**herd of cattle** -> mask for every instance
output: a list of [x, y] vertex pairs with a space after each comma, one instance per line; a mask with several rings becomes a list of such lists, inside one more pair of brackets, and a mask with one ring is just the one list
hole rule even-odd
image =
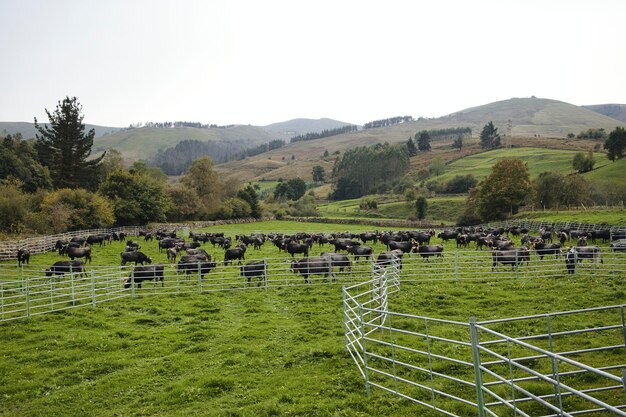
[[[250, 283], [252, 279], [258, 279], [259, 286], [267, 276], [267, 261], [255, 261], [244, 264], [246, 251], [251, 247], [256, 250], [268, 243], [291, 256], [291, 271], [302, 276], [307, 284], [311, 275], [321, 275], [326, 279], [334, 277], [333, 270], [350, 271], [352, 267], [352, 260], [373, 259], [375, 254], [370, 242], [383, 244], [387, 250], [378, 253], [374, 261], [375, 268], [383, 268], [395, 261], [401, 269], [403, 255], [415, 253], [427, 261], [432, 257], [443, 257], [445, 242], [454, 241], [457, 248], [470, 248], [472, 244], [477, 250], [490, 249], [492, 257], [491, 271], [498, 270], [499, 265], [509, 265], [513, 268], [530, 261], [531, 250], [541, 259], [547, 256], [564, 257], [566, 270], [573, 274], [577, 263], [587, 260], [602, 262], [600, 247], [595, 244], [599, 241], [611, 243], [610, 248], [614, 251], [626, 251], [626, 232], [613, 233], [608, 229], [594, 230], [589, 232], [573, 229], [554, 230], [549, 227], [540, 230], [537, 236], [529, 234], [529, 230], [520, 227], [502, 228], [484, 229], [477, 228], [461, 228], [444, 230], [437, 234], [434, 230], [324, 234], [302, 233], [287, 235], [277, 233], [265, 234], [237, 235], [233, 238], [220, 233], [190, 233], [187, 240], [177, 236], [177, 231], [139, 231], [139, 238], [147, 241], [158, 240], [158, 252], [165, 252], [170, 263], [176, 263], [176, 272], [186, 275], [197, 274], [202, 278], [217, 267], [217, 262], [202, 246], [207, 243], [224, 250], [223, 265], [231, 265], [236, 259], [240, 266], [240, 274]], [[60, 256], [67, 256], [70, 260], [60, 260], [45, 271], [46, 276], [74, 273], [86, 276], [85, 264], [92, 261], [92, 251], [95, 245], [101, 246], [115, 242], [125, 242], [125, 248], [120, 254], [120, 265], [135, 264], [131, 274], [123, 283], [127, 289], [134, 283], [140, 288], [143, 281], [159, 281], [164, 285], [164, 264], [152, 264], [152, 258], [141, 251], [139, 240], [128, 239], [124, 233], [112, 233], [82, 237], [75, 237], [68, 241], [58, 240], [55, 247]], [[30, 252], [26, 249], [19, 249], [17, 256], [18, 265], [29, 264]], [[318, 256], [309, 256], [315, 245], [320, 249], [329, 246], [333, 248], [333, 252], [323, 252]], [[520, 238], [521, 246], [516, 246], [511, 237]], [[430, 244], [435, 238], [441, 241], [436, 244]], [[299, 260], [295, 259], [296, 254], [304, 256]]]

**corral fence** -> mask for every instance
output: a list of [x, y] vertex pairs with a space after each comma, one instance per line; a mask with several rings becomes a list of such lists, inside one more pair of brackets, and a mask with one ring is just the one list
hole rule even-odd
[[[221, 291], [254, 290], [320, 284], [338, 284], [357, 283], [363, 281], [363, 277], [377, 276], [382, 269], [374, 262], [364, 259], [350, 262], [350, 268], [342, 268], [328, 264], [327, 269], [308, 276], [305, 269], [296, 274], [292, 269], [292, 259], [288, 257], [250, 260], [245, 262], [258, 264], [250, 274], [242, 275], [242, 267], [236, 261], [228, 265], [223, 262], [212, 262], [182, 265], [172, 264], [162, 264], [162, 272], [155, 276], [140, 272], [135, 278], [135, 267], [131, 265], [121, 266], [87, 266], [85, 270], [65, 270], [55, 274], [50, 265], [21, 265], [0, 264], [0, 321], [11, 320], [98, 303], [122, 297], [134, 297], [163, 294], [202, 293]], [[493, 280], [498, 281], [528, 279], [562, 279], [569, 276], [563, 256], [548, 255], [541, 258], [534, 253], [529, 260], [516, 265], [498, 263], [494, 268], [492, 251], [457, 250], [443, 255], [424, 258], [416, 254], [406, 254], [401, 261], [397, 259], [398, 277], [394, 282], [417, 283], [444, 281], [464, 282]], [[597, 259], [584, 259], [575, 266], [574, 275], [581, 279], [612, 279], [616, 277], [626, 277], [626, 252], [602, 252]], [[305, 273], [308, 277], [309, 284], [304, 279]]]
[[399, 288], [390, 284], [398, 281], [400, 270], [389, 268], [384, 275], [373, 274], [371, 280], [343, 287], [345, 346], [364, 380], [368, 396], [372, 386], [448, 416], [535, 416], [626, 415], [626, 338], [625, 305], [621, 305], [478, 322], [475, 318], [462, 322], [389, 311], [388, 295]]

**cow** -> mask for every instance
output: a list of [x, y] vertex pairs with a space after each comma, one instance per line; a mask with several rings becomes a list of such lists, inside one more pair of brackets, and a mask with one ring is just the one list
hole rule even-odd
[[589, 245], [588, 244], [587, 238], [583, 236], [582, 236], [578, 238], [576, 246], [580, 247], [585, 246]]
[[563, 246], [568, 239], [569, 235], [565, 232], [561, 231], [556, 234], [556, 236], [562, 246]]
[[224, 261], [224, 265], [230, 265], [234, 259], [238, 259], [240, 265], [242, 260], [245, 260], [245, 256], [246, 246], [243, 242], [240, 245], [234, 248], [230, 248], [225, 251]]
[[30, 253], [31, 252], [27, 249], [22, 248], [17, 251], [17, 255], [18, 267], [20, 267], [24, 264], [29, 264]]
[[168, 261], [169, 262], [171, 263], [176, 261], [177, 255], [178, 253], [175, 248], [168, 248], [166, 252]]
[[577, 261], [577, 254], [576, 250], [572, 247], [569, 247], [566, 253], [565, 260], [566, 267], [568, 271], [568, 274], [574, 274]]
[[362, 257], [366, 258], [367, 260], [371, 259], [373, 251], [371, 247], [367, 246], [348, 246], [346, 251], [354, 256], [354, 260], [357, 261]]
[[469, 235], [465, 234], [460, 234], [455, 238], [456, 242], [457, 248], [465, 248], [469, 247]]
[[292, 260], [291, 265], [291, 269], [295, 274], [299, 273], [303, 276], [305, 283], [309, 283], [309, 279], [310, 275], [324, 275], [324, 282], [326, 282], [329, 276], [333, 279], [334, 275], [332, 271], [332, 265], [330, 257], [321, 257], [307, 257], [300, 260], [301, 261]]
[[160, 264], [154, 264], [156, 265], [139, 266], [135, 266], [129, 277], [125, 280], [124, 284], [124, 288], [129, 289], [133, 284], [137, 284], [137, 288], [141, 288], [143, 281], [147, 281], [154, 280], [155, 287], [160, 279], [163, 288], [164, 286], [164, 265]]
[[[132, 240], [128, 240], [126, 243], [126, 247], [131, 249], [134, 250], [138, 250], [142, 247], [138, 244], [140, 243], [135, 242]], [[125, 250], [128, 251], [132, 251], [130, 250]]]
[[420, 256], [427, 261], [429, 261], [429, 257], [434, 256], [443, 258], [443, 253], [444, 247], [440, 244], [436, 245], [426, 245], [416, 246], [413, 251], [415, 253], [419, 253]]
[[582, 263], [583, 259], [588, 259], [592, 262], [596, 262], [599, 260], [601, 264], [603, 261], [600, 255], [600, 247], [596, 246], [578, 246], [574, 248], [577, 255], [577, 261]]
[[292, 258], [295, 257], [295, 253], [302, 253], [305, 257], [308, 256], [309, 246], [305, 244], [301, 244], [294, 241], [291, 241], [286, 244], [285, 249], [292, 257]]
[[555, 255], [555, 257], [560, 256], [561, 252], [561, 247], [562, 247], [560, 243], [546, 243], [542, 240], [534, 241], [533, 247], [541, 261], [545, 255]]
[[338, 267], [340, 272], [344, 272], [344, 268], [351, 272], [352, 268], [352, 264], [350, 260], [347, 255], [338, 253], [321, 253], [321, 257], [330, 257], [332, 267]]
[[580, 230], [571, 230], [569, 233], [570, 239], [577, 239], [581, 237], [588, 237], [588, 233], [584, 231]]
[[356, 242], [351, 240], [352, 239], [344, 238], [337, 238], [333, 241], [329, 242], [334, 245], [335, 251], [336, 252], [340, 251], [341, 250], [347, 250], [348, 245], [349, 246], [356, 246], [360, 245], [360, 242]]
[[197, 249], [187, 249], [186, 251], [187, 255], [191, 255], [201, 257], [199, 256], [204, 256], [206, 261], [211, 261], [212, 259], [211, 255], [207, 253], [204, 249], [200, 248], [195, 248]]
[[208, 261], [198, 257], [189, 255], [183, 255], [180, 259], [176, 267], [177, 274], [178, 273], [184, 272], [188, 280], [190, 273], [199, 273], [201, 279], [204, 279], [204, 275], [208, 274], [211, 270], [215, 269], [217, 265], [216, 262]]
[[528, 234], [525, 234], [521, 239], [521, 243], [522, 245], [526, 245], [527, 244], [532, 246], [532, 244], [536, 241], [541, 239], [541, 238], [537, 236], [533, 236]]
[[609, 229], [603, 229], [599, 230], [594, 230], [590, 232], [591, 241], [595, 244], [598, 238], [602, 239], [602, 242], [605, 243], [611, 239], [611, 233]]
[[45, 270], [45, 275], [49, 277], [53, 275], [63, 275], [67, 273], [78, 273], [79, 276], [87, 277], [84, 261], [80, 260], [72, 260], [68, 261], [66, 260], [64, 261], [58, 261], [53, 264], [48, 270]]
[[367, 232], [363, 233], [359, 233], [359, 239], [360, 239], [362, 243], [367, 244], [368, 241], [372, 241], [375, 243], [379, 242], [378, 241], [378, 234], [374, 232]]
[[106, 242], [107, 240], [107, 236], [102, 234], [98, 235], [91, 235], [87, 237], [86, 242], [88, 245], [92, 246], [98, 242], [99, 246], [103, 246]]
[[445, 230], [441, 232], [436, 236], [439, 238], [444, 242], [446, 242], [449, 240], [456, 239], [457, 235], [458, 237], [459, 232], [455, 230]]
[[544, 242], [548, 242], [552, 243], [552, 231], [547, 229], [543, 229], [539, 232], [541, 240]]
[[528, 263], [530, 259], [530, 255], [528, 249], [523, 246], [517, 249], [501, 250], [492, 250], [492, 270], [498, 270], [498, 264], [501, 263], [504, 265], [512, 265], [512, 270], [517, 269], [520, 264], [524, 262]]
[[91, 247], [82, 248], [78, 247], [74, 247], [68, 246], [66, 253], [71, 258], [69, 259], [74, 260], [76, 258], [85, 258], [85, 260], [91, 263], [92, 260], [91, 255]]
[[82, 246], [85, 244], [86, 238], [82, 237], [73, 237], [70, 239], [70, 243], [72, 242], [76, 243], [80, 246]]
[[404, 253], [410, 253], [413, 248], [416, 244], [416, 243], [409, 241], [399, 241], [391, 240], [388, 245], [391, 251], [396, 250], [400, 250]]
[[264, 259], [263, 261], [253, 261], [246, 264], [240, 266], [240, 275], [247, 278], [247, 285], [251, 285], [251, 280], [253, 277], [258, 278], [257, 286], [260, 286], [266, 279], [266, 275], [267, 265]]
[[378, 255], [375, 266], [375, 270], [380, 270], [378, 269], [384, 268], [396, 262], [400, 271], [402, 268], [402, 259], [404, 252], [398, 249], [392, 251], [386, 252], [382, 252]]
[[184, 244], [184, 242], [182, 239], [172, 238], [164, 238], [158, 241], [158, 247], [160, 253], [164, 249], [173, 248], [177, 246], [179, 244]]
[[125, 266], [127, 262], [134, 262], [136, 266], [139, 262], [143, 265], [145, 263], [152, 264], [152, 258], [139, 251], [135, 251], [131, 252], [121, 252], [120, 254], [121, 262], [121, 266]]

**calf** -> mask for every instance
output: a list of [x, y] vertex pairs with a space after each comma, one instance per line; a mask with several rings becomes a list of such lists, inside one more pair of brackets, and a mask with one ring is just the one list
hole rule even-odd
[[135, 266], [129, 277], [125, 280], [124, 284], [124, 288], [130, 288], [132, 284], [137, 284], [137, 288], [141, 288], [143, 281], [147, 281], [154, 280], [155, 287], [160, 279], [163, 288], [164, 286], [164, 266], [161, 264], [154, 264], [156, 265], [139, 266]]

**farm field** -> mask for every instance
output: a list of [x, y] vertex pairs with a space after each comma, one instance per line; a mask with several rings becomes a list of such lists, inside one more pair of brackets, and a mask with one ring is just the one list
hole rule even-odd
[[[532, 179], [541, 173], [549, 171], [564, 175], [572, 173], [572, 160], [574, 156], [579, 151], [573, 151], [526, 147], [519, 147], [521, 148], [499, 149], [468, 156], [453, 162], [446, 166], [446, 172], [432, 179], [438, 182], [445, 182], [450, 180], [456, 175], [466, 175], [471, 174], [480, 181], [491, 173], [491, 167], [500, 160], [513, 158], [520, 159], [528, 164], [528, 169]], [[605, 165], [604, 162], [609, 162], [604, 154], [600, 153], [595, 153], [595, 159], [599, 162], [597, 166]]]
[[[134, 297], [100, 303], [95, 307], [85, 307], [0, 324], [0, 336], [4, 342], [0, 367], [0, 416], [54, 416], [79, 415], [90, 416], [188, 415], [215, 416], [373, 416], [441, 415], [375, 389], [368, 400], [362, 379], [344, 348], [341, 284], [357, 281], [362, 273], [365, 277], [370, 266], [362, 259], [351, 272], [337, 275], [339, 285], [322, 284], [305, 286], [299, 277], [298, 286], [278, 283], [269, 288], [238, 291], [150, 295], [160, 290], [147, 283]], [[625, 287], [626, 253], [608, 257], [602, 265], [582, 264], [574, 276], [568, 276], [561, 260], [547, 258], [542, 265], [533, 253], [531, 266], [521, 266], [519, 275], [507, 268], [491, 274], [489, 252], [458, 250], [453, 242], [446, 242], [444, 258], [427, 262], [413, 255], [406, 260], [401, 291], [390, 298], [390, 308], [399, 311], [466, 322], [471, 315], [481, 320], [626, 303]], [[257, 232], [327, 232], [372, 230], [366, 226], [288, 222], [266, 222], [216, 226], [205, 230], [233, 235]], [[275, 270], [286, 274], [290, 257], [267, 243], [258, 252], [250, 248], [246, 260], [267, 258]], [[94, 265], [118, 265], [122, 242], [94, 248]], [[144, 251], [157, 261], [168, 264], [164, 254], [159, 254], [155, 242], [140, 241]], [[52, 253], [32, 256], [31, 265], [47, 266], [62, 257]], [[237, 265], [212, 271], [211, 280], [229, 272], [237, 276]], [[223, 251], [204, 245], [217, 261], [223, 259]], [[383, 250], [382, 244], [373, 244], [375, 254]], [[313, 252], [333, 250], [327, 245]], [[456, 264], [460, 265], [461, 274], [453, 273]]]

